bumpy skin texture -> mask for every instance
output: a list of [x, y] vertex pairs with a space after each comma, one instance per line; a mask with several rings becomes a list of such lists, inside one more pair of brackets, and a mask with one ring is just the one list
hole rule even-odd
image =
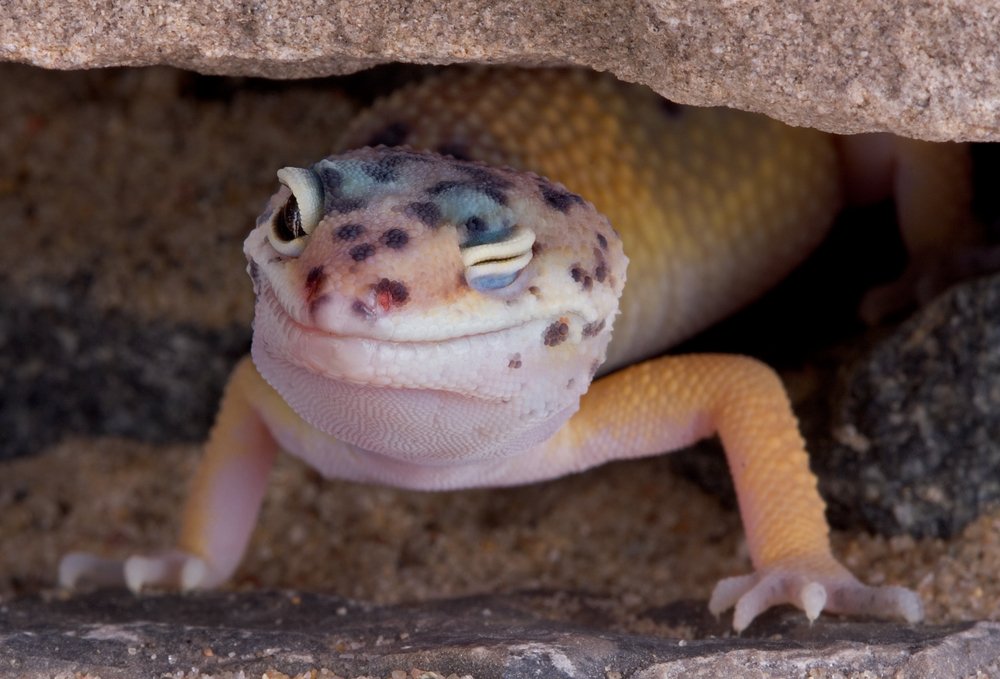
[[[815, 131], [789, 128], [765, 118], [726, 110], [679, 108], [644, 90], [590, 72], [483, 69], [453, 72], [404, 88], [358, 117], [335, 147], [340, 153], [307, 169], [282, 169], [282, 184], [244, 245], [258, 302], [252, 356], [235, 369], [187, 505], [178, 550], [119, 563], [79, 554], [64, 558], [59, 578], [67, 585], [81, 579], [210, 588], [234, 572], [252, 530], [271, 462], [279, 447], [306, 460], [325, 475], [428, 490], [523, 483], [561, 476], [612, 460], [662, 453], [718, 433], [733, 473], [755, 573], [720, 582], [709, 605], [715, 612], [735, 606], [734, 628], [743, 629], [763, 610], [780, 602], [792, 602], [814, 618], [823, 610], [920, 620], [920, 599], [908, 589], [864, 586], [831, 556], [824, 510], [788, 398], [773, 371], [751, 358], [716, 355], [649, 358], [750, 300], [789, 271], [822, 237], [844, 196], [878, 184], [904, 197], [900, 215], [950, 215], [935, 197], [892, 174], [900, 145], [880, 137], [840, 144]], [[860, 189], [842, 180], [844, 149], [850, 166], [868, 154], [872, 171]], [[960, 147], [949, 147], [943, 185], [964, 183]], [[927, 250], [925, 220], [910, 229]], [[361, 149], [382, 144], [429, 150]], [[925, 185], [932, 173], [910, 172]]]

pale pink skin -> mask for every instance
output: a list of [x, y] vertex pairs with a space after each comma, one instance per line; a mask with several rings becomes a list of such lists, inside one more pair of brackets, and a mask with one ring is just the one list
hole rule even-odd
[[[709, 606], [717, 613], [735, 605], [734, 628], [743, 629], [763, 610], [778, 603], [793, 602], [813, 619], [823, 610], [920, 620], [920, 599], [908, 589], [863, 586], [830, 555], [824, 512], [784, 390], [769, 369], [750, 359], [732, 356], [660, 358], [601, 379], [577, 409], [607, 350], [628, 263], [619, 239], [604, 217], [582, 199], [563, 212], [542, 200], [535, 175], [490, 169], [503, 185], [511, 223], [532, 231], [535, 253], [507, 287], [485, 291], [470, 287], [470, 267], [462, 261], [460, 232], [451, 224], [430, 228], [405, 207], [427, 199], [429, 187], [464, 177], [455, 160], [429, 155], [402, 170], [404, 179], [349, 216], [326, 211], [294, 255], [280, 254], [268, 234], [292, 191], [282, 186], [244, 244], [258, 300], [252, 355], [235, 369], [186, 509], [179, 549], [164, 554], [132, 557], [123, 563], [82, 554], [68, 555], [60, 565], [60, 582], [127, 583], [134, 591], [151, 584], [203, 589], [224, 583], [237, 567], [254, 525], [272, 462], [279, 447], [305, 460], [325, 476], [425, 490], [511, 485], [555, 478], [606, 462], [671, 451], [718, 432], [733, 468], [755, 573], [719, 583]], [[347, 223], [363, 224], [369, 243], [397, 228], [410, 234], [404, 248], [376, 245], [374, 254], [356, 259], [357, 240], [335, 235]], [[365, 149], [338, 156], [336, 162], [380, 162], [390, 151]], [[774, 462], [795, 467], [788, 493], [770, 471]], [[575, 265], [593, 274], [603, 266], [602, 282], [583, 283], [569, 272]], [[879, 155], [873, 183], [884, 183], [893, 166]], [[869, 152], [893, 151], [892, 144], [862, 145]], [[760, 484], [777, 482], [781, 492], [766, 492]]]

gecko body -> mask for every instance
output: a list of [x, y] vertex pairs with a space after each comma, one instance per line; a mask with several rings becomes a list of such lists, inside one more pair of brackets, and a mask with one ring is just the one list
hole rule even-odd
[[[186, 506], [178, 549], [116, 563], [77, 553], [63, 560], [60, 579], [175, 585], [187, 588], [217, 586], [234, 572], [253, 527], [273, 458], [279, 447], [304, 459], [325, 475], [426, 490], [519, 484], [558, 477], [609, 461], [662, 453], [715, 434], [721, 438], [734, 477], [754, 572], [720, 582], [709, 605], [715, 612], [735, 606], [734, 627], [742, 630], [760, 612], [777, 603], [792, 602], [814, 618], [823, 610], [920, 620], [921, 604], [914, 592], [898, 587], [866, 587], [831, 555], [824, 509], [786, 393], [772, 370], [752, 358], [722, 355], [652, 357], [759, 295], [797, 265], [820, 240], [852, 187], [844, 173], [859, 157], [851, 148], [884, 145], [834, 141], [829, 135], [730, 110], [679, 108], [647, 90], [584, 71], [455, 70], [399, 90], [357, 117], [335, 145], [336, 154], [309, 167], [279, 171], [281, 185], [244, 244], [257, 301], [252, 357], [235, 368]], [[935, 244], [925, 223], [951, 219], [950, 206], [926, 199], [921, 170], [891, 173], [911, 147], [901, 144], [877, 155], [867, 186], [884, 184], [901, 197], [916, 253]], [[961, 176], [961, 156], [948, 150], [933, 171]]]

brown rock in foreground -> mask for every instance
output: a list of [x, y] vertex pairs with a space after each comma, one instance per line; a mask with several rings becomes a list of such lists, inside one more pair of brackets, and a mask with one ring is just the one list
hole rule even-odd
[[209, 73], [289, 78], [346, 73], [389, 61], [424, 63], [483, 62], [523, 64], [575, 64], [610, 71], [627, 80], [648, 84], [664, 95], [683, 103], [723, 105], [764, 112], [790, 123], [840, 132], [886, 130], [926, 139], [1000, 140], [1000, 8], [995, 3], [906, 0], [892, 3], [864, 0], [846, 9], [838, 3], [780, 2], [693, 3], [669, 0], [507, 3], [475, 1], [399, 3], [266, 0], [249, 4], [230, 0], [211, 4], [193, 0], [151, 4], [138, 0], [84, 2], [11, 0], [0, 5], [0, 58], [61, 69], [119, 65], [170, 64]]

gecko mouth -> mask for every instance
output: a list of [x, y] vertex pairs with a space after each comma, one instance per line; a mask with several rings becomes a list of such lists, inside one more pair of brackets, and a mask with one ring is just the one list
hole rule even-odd
[[494, 356], [500, 357], [544, 347], [545, 329], [553, 323], [551, 317], [527, 319], [519, 323], [473, 332], [428, 339], [405, 339], [383, 338], [357, 333], [343, 333], [301, 323], [290, 314], [269, 285], [264, 285], [258, 293], [253, 337], [254, 353], [264, 351], [271, 358], [292, 364], [328, 379], [376, 387], [464, 390], [469, 382], [470, 367]]

